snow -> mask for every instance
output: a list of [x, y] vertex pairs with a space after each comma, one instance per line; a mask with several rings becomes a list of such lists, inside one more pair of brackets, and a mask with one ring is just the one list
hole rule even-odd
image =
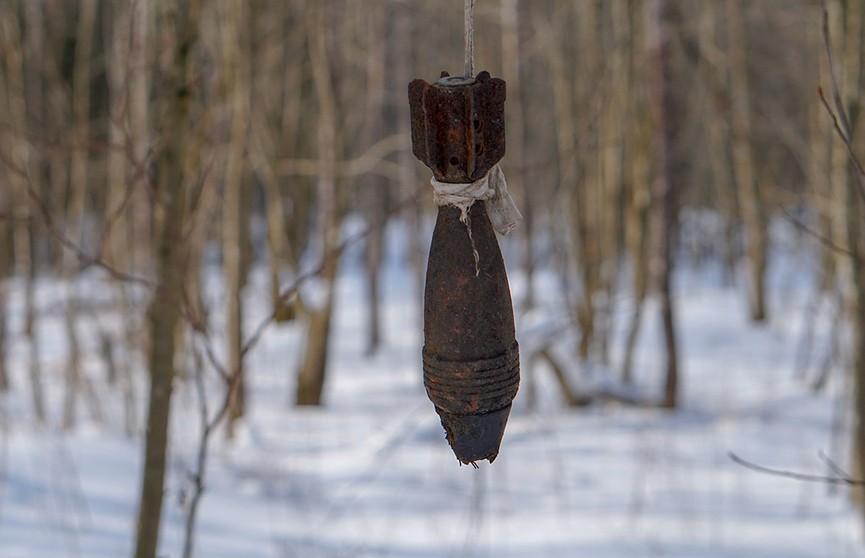
[[[420, 366], [421, 322], [413, 277], [397, 260], [389, 260], [383, 277], [385, 344], [375, 356], [365, 355], [363, 278], [355, 264], [344, 265], [337, 282], [337, 309], [325, 405], [319, 409], [290, 406], [302, 334], [297, 324], [271, 325], [248, 360], [249, 413], [232, 442], [215, 436], [198, 523], [195, 555], [208, 558], [429, 557], [774, 557], [865, 557], [861, 522], [845, 489], [762, 475], [731, 462], [728, 451], [765, 466], [827, 475], [817, 453], [823, 451], [841, 465], [848, 463], [848, 387], [836, 369], [824, 391], [815, 394], [795, 371], [804, 329], [814, 318], [815, 346], [824, 346], [830, 318], [806, 314], [812, 291], [807, 281], [790, 277], [801, 261], [777, 265], [771, 290], [773, 321], [762, 328], [748, 324], [742, 290], [724, 286], [713, 271], [685, 269], [678, 274], [676, 302], [683, 367], [681, 408], [675, 412], [608, 404], [579, 409], [564, 408], [548, 371], [540, 365], [533, 375], [539, 400], [530, 409], [523, 389], [516, 402], [498, 460], [477, 470], [457, 464], [423, 388]], [[60, 312], [47, 313], [39, 327], [49, 404], [54, 413], [45, 426], [33, 424], [26, 373], [20, 284], [12, 284], [13, 392], [2, 399], [0, 438], [0, 557], [62, 557], [111, 558], [131, 555], [141, 462], [141, 439], [124, 437], [120, 394], [105, 386], [96, 351], [95, 319], [85, 318], [80, 325], [88, 361], [85, 371], [100, 391], [106, 418], [95, 422], [81, 401], [80, 426], [66, 434], [56, 427], [62, 396], [65, 344]], [[193, 383], [177, 381], [160, 556], [179, 557], [200, 429]], [[656, 305], [648, 303], [634, 368], [639, 387], [651, 396], [659, 394], [662, 357]], [[561, 311], [556, 278], [542, 273], [536, 284], [543, 308], [517, 320], [520, 335], [559, 336]], [[247, 293], [247, 332], [267, 313], [266, 273], [255, 273]], [[616, 371], [632, 301], [623, 296], [612, 303], [615, 332], [611, 369]], [[58, 304], [64, 291], [47, 279], [39, 288], [40, 308]], [[99, 277], [88, 276], [86, 292], [103, 293]], [[213, 378], [210, 405], [218, 404], [218, 381]], [[143, 377], [138, 378], [138, 413], [142, 411]], [[526, 281], [513, 271], [514, 292]], [[99, 321], [103, 328], [114, 325], [110, 316]], [[530, 370], [523, 354], [524, 386]]]

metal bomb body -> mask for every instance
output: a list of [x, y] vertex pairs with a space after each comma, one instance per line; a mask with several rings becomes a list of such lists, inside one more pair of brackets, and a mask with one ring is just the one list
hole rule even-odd
[[[519, 386], [519, 353], [515, 333], [512, 303], [503, 259], [483, 202], [475, 202], [469, 210], [467, 222], [461, 221], [461, 210], [451, 206], [440, 206], [431, 244], [424, 297], [424, 343], [423, 356], [424, 382], [427, 393], [441, 419], [449, 443], [460, 462], [467, 464], [486, 459], [492, 462], [498, 454], [511, 406]], [[449, 183], [471, 183], [484, 177], [505, 153], [504, 112], [505, 82], [482, 71], [476, 78], [448, 77], [445, 73], [435, 85], [416, 79], [409, 84], [413, 153], [431, 169], [437, 181]]]

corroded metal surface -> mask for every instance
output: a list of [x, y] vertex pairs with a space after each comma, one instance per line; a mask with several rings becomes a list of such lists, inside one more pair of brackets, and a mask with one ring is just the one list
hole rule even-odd
[[[460, 211], [453, 207], [440, 207], [431, 245], [425, 286], [423, 366], [426, 391], [440, 417], [449, 443], [460, 461], [467, 464], [486, 459], [492, 462], [498, 454], [511, 406], [519, 385], [519, 358], [509, 286], [501, 253], [483, 202], [477, 202], [470, 208], [468, 223], [460, 222]], [[483, 177], [504, 155], [504, 82], [483, 72], [474, 80], [452, 78], [432, 85], [417, 79], [409, 85], [413, 149], [416, 156], [431, 168], [436, 179], [442, 182], [467, 183]]]
[[491, 78], [488, 72], [481, 72], [473, 81], [462, 78], [449, 78], [445, 75], [436, 84], [430, 84], [418, 78], [409, 84], [409, 97], [411, 114], [413, 154], [430, 168], [438, 181], [453, 183], [466, 183], [480, 180], [505, 154], [504, 104], [506, 93], [505, 82], [498, 78]]

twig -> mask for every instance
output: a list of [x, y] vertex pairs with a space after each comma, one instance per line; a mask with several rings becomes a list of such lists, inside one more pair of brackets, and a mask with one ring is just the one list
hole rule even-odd
[[383, 226], [388, 221], [390, 217], [417, 202], [421, 194], [425, 191], [425, 187], [418, 187], [414, 193], [396, 205], [382, 216], [379, 222], [370, 224], [367, 228], [355, 235], [346, 239], [339, 245], [323, 255], [320, 263], [309, 271], [296, 278], [293, 284], [284, 289], [281, 289], [276, 301], [272, 312], [256, 326], [252, 334], [244, 343], [241, 349], [240, 356], [241, 363], [245, 356], [258, 342], [264, 332], [276, 318], [281, 311], [283, 305], [296, 295], [302, 285], [321, 274], [326, 267], [334, 259], [339, 257], [344, 251], [358, 243]]
[[18, 166], [0, 149], [0, 161], [12, 172], [20, 176], [28, 197], [38, 210], [46, 227], [53, 237], [66, 249], [74, 253], [81, 263], [83, 269], [93, 266], [107, 271], [112, 278], [129, 283], [134, 283], [152, 287], [153, 284], [151, 280], [118, 270], [105, 261], [100, 254], [92, 255], [83, 250], [80, 246], [67, 237], [54, 220], [45, 201], [32, 185], [29, 174]]
[[797, 472], [770, 468], [746, 460], [731, 452], [726, 453], [730, 459], [736, 463], [748, 469], [765, 474], [787, 478], [807, 482], [816, 482], [835, 485], [865, 486], [865, 481], [851, 478], [842, 470], [836, 466], [831, 466], [838, 474], [838, 476], [830, 476], [806, 474]]
[[839, 112], [837, 116], [833, 111], [825, 97], [822, 87], [818, 86], [818, 94], [824, 107], [832, 119], [834, 128], [838, 136], [840, 137], [848, 152], [849, 158], [854, 170], [853, 174], [861, 196], [865, 201], [865, 183], [863, 183], [863, 177], [865, 177], [865, 170], [853, 148], [849, 135], [845, 132], [839, 119], [846, 118], [845, 113]]
[[813, 229], [794, 216], [785, 208], [781, 206], [781, 210], [787, 220], [788, 220], [799, 230], [813, 237], [830, 250], [836, 253], [848, 256], [854, 256], [854, 253], [849, 250], [834, 243], [834, 241], [817, 231]]
[[837, 475], [842, 478], [850, 478], [850, 475], [835, 462], [830, 458], [829, 458], [822, 450], [818, 452], [818, 458], [822, 461]]
[[[193, 492], [186, 520], [183, 553], [183, 558], [191, 558], [193, 549], [194, 533], [198, 507], [205, 489], [204, 479], [206, 471], [209, 442], [215, 423], [210, 419], [204, 382], [203, 368], [200, 354], [195, 351], [195, 383], [202, 431], [199, 441], [196, 460], [196, 468], [194, 473], [190, 475], [193, 483]], [[222, 417], [222, 412], [216, 417]]]
[[846, 147], [851, 163], [854, 168], [854, 175], [860, 195], [865, 202], [865, 170], [858, 158], [852, 145], [852, 129], [841, 96], [836, 76], [830, 41], [828, 8], [825, 0], [821, 0], [823, 21], [822, 26], [824, 45], [827, 55], [833, 99], [837, 113], [833, 111], [825, 97], [822, 87], [818, 86], [818, 94], [824, 107], [832, 118], [834, 129]]

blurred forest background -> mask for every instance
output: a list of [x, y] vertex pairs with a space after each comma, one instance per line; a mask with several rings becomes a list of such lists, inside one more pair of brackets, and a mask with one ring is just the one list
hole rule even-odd
[[[246, 410], [244, 361], [264, 327], [303, 327], [306, 343], [285, 372], [298, 375], [292, 403], [317, 406], [326, 395], [328, 340], [340, 256], [349, 248], [362, 247], [366, 283], [365, 344], [372, 354], [382, 345], [382, 259], [396, 256], [412, 269], [420, 304], [430, 225], [435, 215], [427, 169], [411, 156], [406, 86], [412, 78], [436, 79], [442, 69], [456, 76], [462, 67], [463, 2], [404, 0], [3, 0], [0, 4], [0, 389], [28, 402], [34, 422], [72, 430], [84, 415], [96, 419], [109, 398], [125, 402], [125, 431], [146, 446], [136, 556], [155, 556], [173, 386], [207, 375], [220, 381], [224, 396], [206, 430], [232, 433]], [[598, 394], [578, 393], [565, 377], [569, 366], [591, 367], [626, 385], [639, 375], [632, 358], [646, 299], [661, 298], [667, 373], [656, 404], [675, 408], [678, 398], [675, 331], [675, 266], [717, 265], [723, 281], [738, 287], [756, 328], [771, 319], [767, 276], [778, 250], [812, 250], [817, 299], [830, 301], [837, 320], [833, 350], [802, 365], [817, 391], [832, 369], [845, 370], [852, 384], [854, 408], [865, 411], [865, 271], [862, 170], [851, 164], [851, 153], [865, 155], [861, 110], [865, 87], [865, 3], [848, 0], [583, 0], [478, 0], [475, 10], [476, 68], [507, 80], [507, 153], [502, 164], [525, 221], [505, 242], [518, 319], [536, 305], [535, 277], [540, 270], [555, 272], [569, 318], [561, 326], [574, 334], [573, 360], [563, 362], [541, 346], [524, 363], [543, 357], [560, 373], [563, 397], [572, 405], [591, 404]], [[269, 317], [250, 329], [243, 293], [256, 268], [269, 276]], [[62, 315], [68, 350], [60, 367], [43, 366], [53, 349], [40, 338], [38, 324], [47, 314]], [[637, 301], [625, 336], [612, 335], [612, 317], [623, 294]], [[224, 326], [215, 327], [205, 291], [210, 278], [222, 280]], [[38, 305], [34, 293], [43, 280], [56, 280], [60, 290], [51, 305]], [[385, 229], [398, 225], [405, 234], [397, 255], [387, 253]], [[14, 303], [26, 308], [22, 328], [9, 327], [2, 308]], [[99, 325], [104, 311], [120, 313], [121, 327]], [[777, 222], [792, 224], [796, 237], [773, 235]], [[849, 136], [848, 145], [835, 133], [831, 111]], [[82, 342], [83, 329], [98, 331], [96, 344]], [[624, 351], [620, 366], [611, 366], [612, 351]], [[12, 351], [26, 370], [10, 370]], [[857, 464], [851, 474], [865, 479], [865, 468]], [[822, 104], [817, 85], [823, 85], [829, 109]], [[865, 429], [858, 427], [853, 439], [865, 441]], [[830, 35], [822, 33], [825, 8]], [[45, 385], [61, 386], [52, 398]]]

